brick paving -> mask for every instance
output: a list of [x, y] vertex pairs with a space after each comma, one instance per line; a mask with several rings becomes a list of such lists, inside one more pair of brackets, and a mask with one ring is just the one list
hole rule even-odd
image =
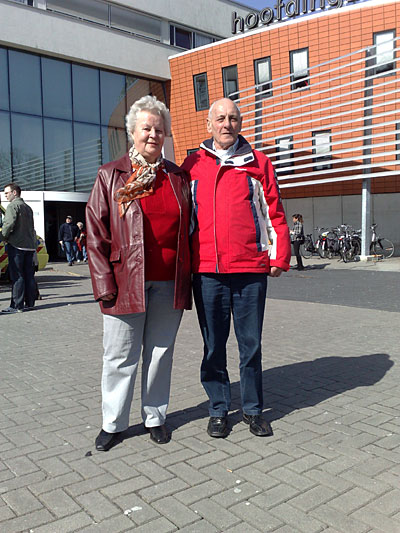
[[[169, 445], [159, 446], [150, 441], [141, 424], [138, 396], [140, 376], [132, 407], [130, 427], [119, 444], [107, 453], [96, 452], [93, 443], [101, 425], [100, 388], [102, 345], [102, 320], [97, 304], [93, 302], [87, 265], [53, 264], [37, 276], [44, 298], [33, 312], [1, 316], [0, 389], [0, 529], [1, 533], [128, 532], [194, 532], [359, 533], [400, 533], [400, 308], [393, 306], [391, 311], [302, 300], [298, 297], [279, 299], [279, 285], [274, 286], [274, 297], [268, 300], [263, 341], [265, 412], [274, 429], [274, 437], [263, 439], [252, 436], [240, 416], [236, 341], [232, 336], [229, 341], [229, 367], [233, 388], [233, 410], [230, 416], [232, 430], [227, 439], [211, 439], [207, 434], [207, 402], [198, 378], [202, 349], [195, 312], [186, 312], [177, 339], [168, 422], [173, 437]], [[400, 276], [400, 259], [365, 267], [370, 270], [392, 270]], [[8, 286], [0, 286], [0, 308], [8, 306]], [[325, 268], [344, 268], [332, 263]], [[283, 278], [269, 283], [286, 283]], [[364, 267], [352, 263], [351, 269]]]

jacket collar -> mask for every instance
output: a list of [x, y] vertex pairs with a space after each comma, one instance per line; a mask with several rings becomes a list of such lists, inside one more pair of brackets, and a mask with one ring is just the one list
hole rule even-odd
[[128, 152], [123, 157], [115, 161], [115, 168], [123, 172], [127, 172], [127, 173], [131, 172], [132, 168]]
[[[236, 150], [234, 154], [224, 162], [224, 165], [229, 165], [240, 166], [252, 162], [254, 159], [253, 151], [249, 143], [243, 136], [239, 135], [238, 138], [239, 142]], [[201, 143], [200, 147], [217, 159], [219, 159], [217, 154], [213, 148], [213, 138], [210, 138]]]
[[[119, 170], [123, 172], [130, 173], [132, 170], [131, 162], [128, 153], [121, 158], [115, 161], [115, 167]], [[165, 159], [163, 159], [164, 166], [167, 173], [183, 174], [181, 173], [185, 172], [174, 163]]]

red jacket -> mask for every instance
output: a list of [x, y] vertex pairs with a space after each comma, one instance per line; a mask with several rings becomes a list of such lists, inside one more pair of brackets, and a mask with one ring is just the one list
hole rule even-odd
[[291, 252], [289, 232], [273, 166], [269, 158], [259, 151], [252, 150], [249, 144], [243, 137], [239, 135], [239, 144], [234, 154], [222, 164], [213, 148], [212, 138], [201, 144], [200, 150], [187, 157], [182, 166], [190, 175], [191, 180], [193, 209], [192, 218], [192, 272], [240, 273], [244, 272], [261, 273], [270, 271], [272, 265], [287, 271], [289, 267]]
[[[145, 280], [144, 257], [143, 216], [139, 200], [134, 200], [123, 218], [119, 217], [118, 204], [114, 199], [114, 192], [124, 185], [132, 171], [131, 163], [127, 153], [124, 157], [100, 167], [86, 209], [87, 244], [88, 258], [95, 300], [99, 300], [102, 313], [114, 315], [145, 312]], [[174, 309], [191, 309], [191, 274], [188, 230], [190, 214], [190, 191], [184, 172], [174, 164], [165, 160], [165, 168], [180, 208], [180, 221], [177, 244]], [[100, 297], [116, 292], [116, 298], [109, 302], [101, 301]]]

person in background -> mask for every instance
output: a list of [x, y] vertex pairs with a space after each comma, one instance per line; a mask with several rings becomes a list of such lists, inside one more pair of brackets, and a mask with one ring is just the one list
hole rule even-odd
[[300, 248], [301, 244], [304, 244], [305, 236], [304, 238], [303, 218], [301, 214], [293, 214], [292, 217], [293, 223], [293, 227], [290, 232], [291, 238], [291, 242], [293, 246], [294, 252], [297, 262], [297, 270], [304, 270], [302, 259], [300, 252]]
[[141, 417], [151, 439], [158, 444], [165, 444], [171, 439], [165, 424], [169, 399], [173, 353], [176, 336], [184, 309], [191, 309], [191, 273], [189, 244], [190, 190], [185, 173], [174, 164], [161, 157], [165, 136], [170, 134], [170, 114], [165, 105], [152, 96], [144, 96], [132, 105], [126, 119], [127, 133], [133, 145], [124, 157], [100, 167], [86, 210], [88, 260], [95, 299], [99, 301], [103, 317], [103, 340], [102, 409], [103, 419], [102, 428], [95, 441], [96, 449], [105, 452], [118, 442], [120, 433], [128, 428], [130, 411], [139, 360], [142, 355]]
[[78, 249], [76, 241], [78, 234], [78, 229], [77, 225], [73, 224], [72, 216], [68, 215], [65, 222], [60, 226], [59, 231], [59, 242], [65, 251], [67, 260], [69, 266], [72, 266], [77, 257]]
[[231, 405], [231, 397], [226, 348], [232, 314], [236, 337], [239, 345], [241, 402], [244, 422], [249, 425], [250, 432], [257, 436], [272, 436], [272, 428], [262, 415], [263, 406], [261, 341], [268, 276], [278, 277], [290, 267], [290, 245], [289, 232], [273, 167], [269, 157], [254, 149], [240, 134], [242, 119], [237, 105], [231, 99], [225, 98], [214, 102], [209, 111], [206, 128], [212, 137], [201, 144], [199, 150], [186, 158], [183, 167], [190, 175], [192, 189], [193, 217], [192, 251], [193, 291], [201, 331], [204, 343], [204, 354], [201, 366], [201, 381], [209, 399], [209, 421], [207, 431], [211, 437], [226, 437], [229, 432], [227, 416]]
[[87, 235], [82, 222], [77, 222], [78, 230], [79, 230], [76, 242], [77, 243], [78, 251], [78, 262], [82, 261], [87, 262], [87, 256], [86, 243]]
[[10, 183], [4, 187], [4, 193], [9, 204], [5, 213], [2, 229], [2, 238], [7, 244], [8, 262], [9, 274], [12, 284], [12, 293], [10, 306], [2, 310], [2, 313], [14, 313], [32, 309], [35, 304], [36, 291], [34, 277], [34, 255], [37, 245], [33, 213], [31, 207], [27, 205], [21, 197], [21, 188], [15, 183]]

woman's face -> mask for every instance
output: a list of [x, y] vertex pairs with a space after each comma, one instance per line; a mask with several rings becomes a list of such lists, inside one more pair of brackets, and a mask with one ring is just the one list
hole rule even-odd
[[137, 116], [135, 128], [132, 136], [134, 145], [137, 151], [150, 163], [153, 163], [160, 157], [165, 137], [165, 131], [163, 118], [159, 115], [146, 111], [140, 111]]

